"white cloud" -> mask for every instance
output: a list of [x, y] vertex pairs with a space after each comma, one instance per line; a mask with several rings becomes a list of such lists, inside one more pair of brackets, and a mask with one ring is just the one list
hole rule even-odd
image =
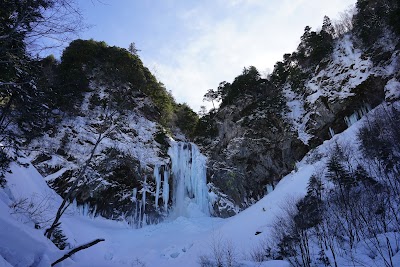
[[203, 3], [181, 13], [179, 18], [189, 31], [188, 37], [183, 35], [182, 39], [164, 43], [161, 50], [165, 51], [160, 58], [146, 59], [151, 65], [155, 65], [158, 72], [158, 77], [174, 95], [179, 102], [186, 102], [197, 112], [202, 103], [203, 96], [207, 89], [217, 87], [220, 82], [225, 80], [231, 83], [235, 76], [239, 75], [245, 66], [254, 65], [262, 72], [268, 68], [272, 70], [274, 63], [282, 58], [283, 54], [294, 51], [305, 26], [309, 25], [315, 28], [322, 24], [322, 19], [325, 14], [333, 18], [356, 0], [340, 0], [336, 1], [326, 0], [283, 0], [279, 1], [251, 0], [220, 0]]

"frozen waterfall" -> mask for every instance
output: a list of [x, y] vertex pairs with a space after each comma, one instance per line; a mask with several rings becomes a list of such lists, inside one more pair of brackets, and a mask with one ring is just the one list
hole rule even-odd
[[[154, 171], [155, 189], [155, 208], [165, 214], [168, 212], [172, 217], [187, 216], [198, 216], [195, 214], [204, 214], [209, 215], [210, 211], [209, 207], [208, 190], [206, 180], [206, 164], [207, 158], [203, 155], [195, 144], [187, 142], [178, 142], [171, 139], [168, 153], [170, 160], [169, 164], [155, 166]], [[169, 204], [172, 204], [169, 209]]]
[[364, 104], [359, 110], [355, 111], [352, 115], [348, 116], [345, 117], [344, 120], [348, 127], [349, 127], [352, 125], [364, 116], [371, 110], [371, 106], [367, 104]]
[[209, 214], [209, 207], [208, 192], [206, 180], [206, 157], [202, 155], [197, 146], [192, 143], [172, 141], [168, 153], [171, 159], [171, 172], [173, 179], [173, 194], [172, 198], [173, 202], [173, 212], [175, 216], [187, 216], [191, 211], [191, 205], [195, 204], [204, 214]]

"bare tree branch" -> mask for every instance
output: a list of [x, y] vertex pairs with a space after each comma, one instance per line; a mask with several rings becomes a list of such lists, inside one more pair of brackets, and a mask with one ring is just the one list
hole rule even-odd
[[54, 266], [59, 263], [70, 257], [74, 254], [84, 249], [86, 249], [100, 242], [105, 241], [105, 239], [97, 239], [95, 240], [90, 242], [82, 245], [73, 249], [67, 253], [62, 257], [51, 264], [51, 266]]

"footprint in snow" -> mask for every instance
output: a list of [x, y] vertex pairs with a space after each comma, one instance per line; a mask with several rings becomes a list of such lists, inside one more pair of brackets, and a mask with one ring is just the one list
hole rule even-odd
[[183, 253], [187, 252], [193, 245], [193, 243], [191, 243], [185, 246], [180, 249], [175, 246], [172, 246], [164, 250], [164, 251], [162, 254], [163, 257], [170, 258], [176, 258]]
[[185, 252], [190, 249], [193, 245], [193, 243], [192, 243], [188, 245], [183, 248], [182, 247], [182, 252]]
[[105, 252], [104, 259], [107, 261], [111, 261], [112, 260], [114, 256], [112, 252], [107, 252], [106, 254]]

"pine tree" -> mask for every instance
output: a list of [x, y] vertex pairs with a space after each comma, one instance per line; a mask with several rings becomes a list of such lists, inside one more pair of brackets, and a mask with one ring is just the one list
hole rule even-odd
[[128, 51], [133, 55], [137, 56], [139, 51], [142, 51], [136, 48], [136, 44], [133, 42], [129, 44]]
[[321, 32], [325, 32], [326, 33], [332, 37], [336, 36], [335, 35], [335, 30], [329, 17], [324, 15], [322, 28]]
[[230, 90], [230, 88], [231, 84], [225, 81], [221, 82], [220, 81], [219, 87], [218, 85], [217, 92], [219, 97], [222, 101], [221, 106], [223, 106], [225, 101], [226, 96], [229, 94]]
[[322, 215], [322, 208], [323, 202], [322, 197], [323, 185], [321, 179], [316, 176], [317, 175], [312, 175], [309, 182], [307, 189], [307, 193], [305, 197], [300, 201], [297, 204], [298, 211], [298, 215], [296, 216], [297, 224], [300, 228], [304, 229], [308, 229], [316, 226], [320, 223]]
[[207, 110], [205, 106], [203, 104], [201, 107], [200, 105], [200, 110], [198, 112], [199, 116], [202, 117], [206, 115], [207, 114]]
[[308, 57], [310, 53], [309, 42], [310, 39], [312, 34], [310, 26], [307, 26], [304, 28], [304, 32], [300, 39], [301, 41], [297, 49], [299, 57], [303, 58]]
[[379, 182], [378, 182], [368, 174], [364, 167], [362, 165], [358, 165], [354, 173], [354, 176], [356, 181], [361, 183], [366, 187], [372, 187], [377, 189], [380, 187]]
[[213, 108], [215, 109], [214, 101], [217, 101], [219, 97], [219, 96], [218, 92], [213, 90], [214, 89], [208, 89], [203, 98], [203, 101], [208, 101], [212, 102]]
[[183, 133], [190, 137], [191, 137], [195, 134], [194, 133], [197, 123], [199, 119], [198, 115], [185, 103], [181, 104], [178, 104], [175, 112], [177, 116], [177, 118], [176, 125], [181, 129]]
[[[40, 94], [37, 87], [36, 80], [38, 72], [38, 64], [28, 56], [26, 45], [26, 38], [33, 25], [39, 20], [43, 19], [42, 10], [47, 8], [51, 5], [51, 1], [3, 1], [1, 5], [0, 22], [0, 135], [7, 140], [8, 143], [15, 143], [16, 138], [15, 133], [10, 130], [10, 126], [18, 124], [26, 132], [34, 132], [36, 127], [43, 128], [38, 119], [44, 107], [38, 100]], [[31, 122], [33, 118], [36, 122]]]
[[0, 188], [4, 188], [5, 184], [6, 184], [5, 175], [4, 175], [5, 173], [8, 169], [9, 165], [11, 161], [10, 157], [2, 150], [0, 150]]
[[329, 160], [327, 164], [328, 173], [326, 174], [327, 178], [342, 189], [344, 189], [348, 190], [352, 187], [354, 187], [357, 183], [352, 174], [348, 171], [346, 169], [341, 162], [338, 156], [337, 155], [333, 155]]
[[69, 244], [68, 242], [68, 238], [65, 236], [60, 227], [61, 226], [57, 226], [54, 231], [50, 239], [60, 250], [64, 250]]
[[[57, 37], [52, 39], [64, 40], [66, 36], [81, 29], [81, 20], [79, 12], [71, 1], [63, 0], [40, 0], [34, 1], [12, 0], [5, 0], [0, 3], [0, 115], [0, 134], [3, 141], [7, 140], [8, 143], [16, 143], [17, 136], [10, 130], [12, 125], [17, 126], [26, 133], [30, 135], [28, 139], [42, 130], [47, 122], [45, 116], [48, 112], [47, 104], [43, 103], [44, 92], [43, 88], [38, 88], [38, 81], [41, 74], [41, 67], [40, 62], [32, 57], [29, 48], [39, 39]], [[49, 12], [52, 8], [54, 12]]]

